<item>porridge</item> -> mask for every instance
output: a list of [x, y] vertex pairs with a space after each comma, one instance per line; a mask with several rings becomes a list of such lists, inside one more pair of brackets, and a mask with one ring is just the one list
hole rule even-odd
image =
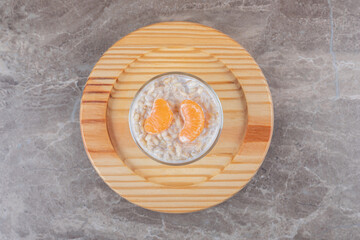
[[137, 94], [132, 103], [129, 116], [130, 127], [133, 138], [146, 154], [157, 160], [167, 163], [183, 163], [190, 162], [203, 156], [214, 144], [217, 139], [222, 127], [222, 109], [219, 101], [215, 93], [204, 83], [196, 78], [183, 74], [174, 73], [162, 75], [148, 82]]

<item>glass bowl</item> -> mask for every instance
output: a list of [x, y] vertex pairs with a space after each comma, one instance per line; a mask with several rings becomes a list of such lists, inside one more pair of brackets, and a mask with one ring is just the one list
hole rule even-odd
[[[214, 90], [204, 81], [198, 77], [188, 73], [178, 72], [168, 72], [156, 76], [152, 78], [142, 85], [135, 95], [131, 104], [129, 114], [129, 125], [131, 134], [133, 139], [138, 147], [149, 157], [154, 160], [163, 164], [170, 165], [183, 165], [192, 163], [199, 160], [208, 154], [213, 148], [216, 144], [220, 136], [222, 130], [223, 124], [223, 112], [220, 100]], [[134, 122], [132, 118], [136, 104], [138, 104], [139, 97], [144, 90], [145, 92], [150, 83], [168, 75], [176, 75], [193, 78], [192, 80], [197, 80], [202, 87], [206, 88], [215, 102], [219, 115], [219, 123], [218, 130], [212, 137], [212, 143], [207, 145], [199, 155], [195, 158], [190, 158], [185, 161], [173, 162], [169, 162], [163, 159], [157, 157], [142, 147], [134, 130]]]

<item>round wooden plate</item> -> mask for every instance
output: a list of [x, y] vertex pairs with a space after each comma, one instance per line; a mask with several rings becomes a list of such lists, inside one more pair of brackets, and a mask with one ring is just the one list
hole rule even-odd
[[[232, 196], [245, 186], [258, 170], [267, 152], [271, 139], [273, 127], [273, 109], [270, 91], [265, 78], [257, 64], [247, 51], [228, 36], [210, 27], [188, 22], [164, 22], [142, 28], [128, 35], [117, 42], [103, 55], [95, 66], [89, 77], [83, 93], [80, 114], [81, 129], [86, 151], [96, 171], [113, 190], [129, 201], [142, 207], [159, 212], [180, 213], [198, 211], [219, 204]], [[131, 136], [128, 123], [129, 107], [136, 92], [146, 81], [159, 74], [172, 71], [189, 73], [197, 76], [206, 81], [215, 90], [221, 101], [224, 114], [224, 123], [222, 132], [218, 143], [208, 155], [199, 161], [183, 166], [170, 166], [159, 163], [147, 157], [137, 146]]]

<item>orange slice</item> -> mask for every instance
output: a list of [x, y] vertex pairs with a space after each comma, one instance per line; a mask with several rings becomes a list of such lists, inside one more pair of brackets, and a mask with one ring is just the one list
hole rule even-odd
[[184, 126], [180, 132], [179, 135], [179, 140], [184, 143], [188, 142], [192, 142], [194, 140], [200, 135], [204, 128], [205, 118], [204, 113], [200, 105], [199, 106], [196, 102], [189, 100], [185, 100], [181, 103], [180, 110], [181, 114], [184, 120]]
[[149, 117], [145, 120], [144, 127], [145, 131], [148, 133], [154, 134], [159, 133], [165, 130], [170, 126], [173, 119], [173, 114], [169, 105], [166, 100], [165, 100], [161, 98], [155, 100]]

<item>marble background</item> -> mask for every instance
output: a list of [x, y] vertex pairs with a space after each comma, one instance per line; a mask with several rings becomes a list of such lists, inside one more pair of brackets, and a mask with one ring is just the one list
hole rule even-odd
[[[160, 0], [88, 1], [1, 0], [0, 5], [0, 239], [222, 239], [360, 239], [360, 53], [360, 2], [356, 0], [311, 0], [296, 1], [280, 0], [170, 1]], [[118, 196], [101, 180], [92, 167], [84, 151], [79, 128], [79, 105], [83, 87], [92, 68], [101, 55], [118, 39], [140, 27], [156, 22], [182, 20], [197, 22], [219, 29], [239, 42], [253, 55], [267, 78], [272, 92], [275, 111], [275, 126], [272, 144], [263, 165], [250, 184], [231, 199], [216, 207], [193, 214], [172, 215], [153, 212], [137, 207]]]

